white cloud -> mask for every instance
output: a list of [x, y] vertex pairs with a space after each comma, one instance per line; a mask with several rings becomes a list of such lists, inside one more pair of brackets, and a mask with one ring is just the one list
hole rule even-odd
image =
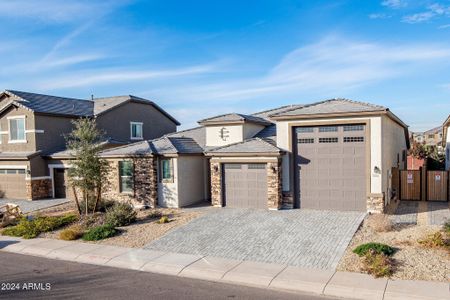
[[391, 16], [383, 13], [372, 13], [374, 14], [370, 14], [369, 17], [371, 19], [382, 19], [391, 18]]
[[112, 70], [110, 69], [87, 72], [86, 71], [78, 72], [75, 75], [52, 77], [37, 83], [38, 89], [45, 90], [61, 89], [68, 88], [90, 86], [97, 86], [109, 84], [118, 83], [129, 81], [140, 81], [150, 79], [156, 80], [165, 78], [189, 76], [214, 72], [216, 67], [213, 63], [208, 65], [201, 65], [175, 69], [157, 70], [152, 71], [132, 70]]
[[439, 29], [445, 29], [450, 28], [450, 24], [444, 24], [446, 25], [442, 25], [437, 28]]
[[435, 3], [427, 7], [427, 11], [410, 15], [404, 16], [401, 21], [408, 23], [413, 24], [425, 22], [437, 17], [444, 16], [450, 16], [450, 6], [445, 6], [441, 4], [437, 3]]
[[384, 6], [388, 7], [392, 9], [397, 9], [402, 8], [407, 6], [407, 2], [404, 0], [385, 0], [381, 2], [381, 5]]
[[93, 1], [83, 0], [76, 1], [74, 0], [67, 0], [63, 1], [57, 0], [41, 0], [37, 1], [23, 0], [9, 0], [0, 2], [0, 15], [4, 18], [31, 18], [46, 22], [64, 22], [83, 19], [90, 19], [90, 18], [106, 12], [120, 5], [123, 5], [127, 1], [119, 0]]
[[189, 85], [179, 85], [165, 92], [166, 98], [181, 99], [187, 95], [195, 101], [226, 101], [230, 103], [248, 99], [257, 99], [261, 97], [274, 97], [283, 98], [319, 90], [323, 93], [334, 94], [360, 87], [379, 81], [411, 74], [417, 70], [422, 69], [437, 63], [448, 62], [450, 57], [450, 46], [412, 44], [394, 45], [349, 40], [333, 36], [314, 44], [304, 46], [294, 50], [286, 55], [264, 75], [251, 78], [230, 80], [216, 83]]

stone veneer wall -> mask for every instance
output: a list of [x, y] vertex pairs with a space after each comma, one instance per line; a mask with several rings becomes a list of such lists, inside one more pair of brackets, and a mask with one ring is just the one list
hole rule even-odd
[[384, 213], [385, 209], [385, 205], [384, 196], [383, 194], [374, 194], [367, 197], [367, 211], [370, 213]]
[[107, 176], [106, 184], [102, 193], [102, 197], [105, 199], [129, 202], [136, 206], [141, 206], [143, 205], [152, 207], [156, 207], [158, 194], [157, 189], [157, 163], [155, 158], [152, 157], [148, 158], [130, 158], [134, 163], [134, 193], [121, 193], [119, 186], [120, 185], [118, 164], [121, 159], [108, 160], [110, 167], [110, 171]]
[[211, 203], [213, 206], [220, 207], [223, 205], [222, 200], [222, 190], [221, 175], [222, 171], [221, 168], [221, 164], [216, 162], [211, 162], [210, 164], [211, 188]]
[[268, 197], [268, 209], [280, 209], [282, 205], [282, 186], [281, 177], [282, 179], [281, 172], [281, 161], [279, 158], [277, 162], [271, 162], [267, 163], [267, 175]]
[[26, 180], [26, 187], [27, 199], [30, 200], [35, 200], [40, 199], [51, 198], [52, 196], [52, 184], [51, 179], [47, 178], [43, 179], [37, 179], [33, 180], [33, 179]]

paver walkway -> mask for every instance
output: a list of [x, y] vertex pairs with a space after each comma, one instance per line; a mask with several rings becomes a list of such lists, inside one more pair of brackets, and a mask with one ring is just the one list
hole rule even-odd
[[0, 206], [4, 205], [8, 203], [13, 203], [19, 205], [19, 206], [22, 211], [22, 212], [27, 213], [38, 210], [50, 207], [71, 201], [68, 199], [45, 199], [29, 201], [30, 200], [16, 200], [4, 199], [0, 199]]
[[222, 208], [196, 219], [184, 226], [175, 229], [159, 239], [148, 244], [145, 248], [160, 251], [170, 251], [180, 253], [221, 257], [240, 260], [248, 260], [269, 263], [285, 264], [295, 266], [334, 270], [350, 241], [366, 214], [358, 212], [348, 212], [301, 210], [272, 211], [248, 209], [236, 209]]
[[433, 202], [429, 201], [428, 204], [428, 224], [431, 225], [443, 225], [445, 222], [450, 220], [450, 214], [449, 203], [447, 202]]

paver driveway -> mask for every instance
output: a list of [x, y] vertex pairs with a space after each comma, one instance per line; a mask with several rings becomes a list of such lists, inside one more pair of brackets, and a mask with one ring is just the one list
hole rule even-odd
[[175, 229], [159, 239], [147, 244], [145, 248], [150, 249], [182, 253], [214, 256], [242, 260], [247, 260], [323, 269], [335, 269], [344, 251], [366, 214], [358, 212], [346, 212], [303, 210], [289, 210], [275, 211], [223, 208], [211, 212], [190, 222], [186, 225]]
[[0, 199], [0, 206], [4, 205], [8, 203], [18, 204], [23, 213], [27, 213], [42, 209], [48, 208], [57, 205], [71, 201], [68, 199], [50, 199], [32, 200], [34, 201], [26, 200], [18, 200]]

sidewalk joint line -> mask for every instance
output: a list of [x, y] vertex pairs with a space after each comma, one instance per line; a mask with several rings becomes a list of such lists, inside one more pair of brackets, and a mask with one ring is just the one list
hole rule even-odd
[[390, 280], [388, 279], [387, 278], [386, 284], [384, 288], [382, 299], [383, 300], [384, 300], [386, 291], [387, 289], [388, 284]]
[[333, 278], [337, 272], [336, 269], [333, 274], [326, 283], [323, 289], [322, 290], [321, 294], [324, 294], [326, 288]]
[[201, 256], [201, 257], [185, 266], [176, 274], [178, 277], [180, 273], [188, 267], [195, 263], [196, 262], [204, 258], [206, 256]]
[[280, 274], [286, 269], [288, 268], [288, 265], [286, 264], [283, 269], [278, 272], [270, 281], [268, 285], [269, 288], [275, 278]]
[[236, 268], [244, 262], [244, 260], [241, 261], [236, 265], [227, 271], [221, 276], [220, 280], [221, 280], [230, 272]]

